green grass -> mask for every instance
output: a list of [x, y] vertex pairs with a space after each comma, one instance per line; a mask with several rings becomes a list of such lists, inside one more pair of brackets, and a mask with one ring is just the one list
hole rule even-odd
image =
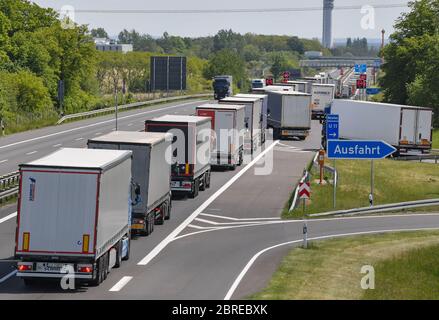
[[[439, 173], [438, 166], [434, 164], [413, 162], [396, 161], [388, 159], [374, 162], [375, 175], [374, 192], [376, 205], [435, 198], [439, 198]], [[370, 161], [340, 160], [335, 163], [339, 174], [339, 184], [337, 190], [337, 204], [335, 209], [333, 206], [333, 188], [332, 184], [318, 185], [318, 170], [312, 169], [311, 186], [312, 190], [311, 201], [308, 202], [306, 213], [308, 214], [356, 208], [369, 206], [370, 180], [370, 170], [371, 166]], [[283, 213], [283, 218], [294, 218], [301, 217], [303, 211], [301, 206], [290, 213], [286, 207]], [[332, 177], [327, 175], [326, 178], [331, 181]]]
[[[265, 289], [247, 298], [262, 300], [354, 299], [439, 299], [439, 231], [409, 232], [382, 234], [333, 239], [329, 240], [314, 242], [310, 249], [295, 248], [283, 260], [280, 266]], [[375, 290], [363, 290], [360, 284], [363, 276], [360, 272], [361, 268], [366, 265], [373, 266], [375, 270]]]
[[435, 129], [433, 132], [433, 148], [435, 149], [439, 149], [439, 129]]

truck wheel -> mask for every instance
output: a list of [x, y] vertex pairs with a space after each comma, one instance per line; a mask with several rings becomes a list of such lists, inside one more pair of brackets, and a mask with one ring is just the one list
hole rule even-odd
[[160, 207], [160, 214], [159, 218], [156, 218], [155, 220], [155, 224], [158, 225], [162, 225], [164, 224], [165, 214], [165, 205], [162, 204]]
[[194, 182], [193, 190], [192, 191], [189, 195], [190, 198], [196, 198], [198, 196], [199, 192], [199, 179], [196, 179]]
[[102, 281], [106, 280], [109, 272], [109, 252], [108, 252], [104, 254], [103, 265], [103, 279]]
[[171, 214], [172, 206], [171, 197], [168, 202], [168, 204], [166, 210], [165, 220], [169, 220], [171, 216]]
[[116, 261], [114, 267], [115, 268], [120, 268], [122, 261], [122, 243], [123, 242], [119, 241], [116, 246]]
[[[130, 254], [131, 236], [130, 238], [129, 236], [128, 241], [128, 245], [127, 252], [126, 256], [121, 259], [124, 261], [125, 261], [129, 260]], [[121, 251], [122, 253], [122, 250]]]
[[203, 181], [202, 185], [201, 185], [199, 190], [201, 191], [205, 191], [206, 187], [207, 175], [207, 170], [206, 172], [203, 176], [202, 183]]
[[206, 186], [206, 188], [210, 188], [211, 182], [211, 172], [210, 169], [207, 173]]
[[93, 279], [90, 283], [91, 286], [99, 286], [99, 285], [102, 281], [102, 275], [103, 263], [102, 265], [103, 260], [102, 257], [100, 257], [97, 262], [96, 265], [97, 269], [96, 271], [96, 275], [95, 279]]

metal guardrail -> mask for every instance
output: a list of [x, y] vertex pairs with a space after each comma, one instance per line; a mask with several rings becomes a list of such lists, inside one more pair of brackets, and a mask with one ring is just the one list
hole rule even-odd
[[[118, 106], [118, 110], [122, 110], [140, 107], [143, 106], [160, 103], [169, 102], [180, 100], [187, 99], [199, 98], [212, 96], [212, 94], [198, 94], [194, 95], [181, 96], [164, 98], [152, 100], [139, 102]], [[77, 119], [102, 114], [115, 112], [115, 106], [111, 107], [80, 113], [63, 116], [62, 118], [58, 120], [57, 125], [61, 124], [67, 120]]]
[[[310, 175], [308, 171], [305, 171], [304, 175], [297, 186], [294, 192], [294, 196], [289, 212], [293, 211], [297, 206], [298, 204], [298, 200], [299, 184], [304, 182]], [[334, 175], [334, 179], [333, 184], [334, 182], [335, 187], [337, 187], [338, 181], [338, 173], [336, 169], [326, 165], [325, 164], [324, 169], [333, 173]], [[313, 159], [313, 166], [318, 166], [317, 160], [319, 155], [318, 151]]]
[[439, 154], [431, 154], [429, 155], [425, 155], [409, 156], [405, 156], [395, 157], [394, 160], [399, 161], [417, 161], [421, 162], [424, 160], [434, 160], [436, 164], [438, 164], [439, 158]]
[[2, 176], [0, 176], [0, 203], [4, 200], [9, 198], [9, 197], [13, 196], [18, 193], [19, 176], [19, 172], [15, 172]]
[[377, 213], [393, 211], [412, 208], [425, 207], [439, 205], [439, 199], [430, 199], [426, 200], [421, 200], [417, 201], [405, 202], [390, 204], [376, 206], [337, 211], [327, 212], [324, 213], [310, 214], [309, 217], [323, 217], [327, 216], [350, 215], [354, 215], [366, 213]]

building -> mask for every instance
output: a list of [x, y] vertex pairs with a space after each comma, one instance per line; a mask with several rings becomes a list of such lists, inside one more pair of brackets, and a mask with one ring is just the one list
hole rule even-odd
[[125, 53], [134, 51], [133, 50], [133, 45], [131, 44], [119, 44], [114, 40], [112, 40], [104, 38], [94, 38], [95, 46], [96, 44], [96, 49], [100, 51], [108, 51]]

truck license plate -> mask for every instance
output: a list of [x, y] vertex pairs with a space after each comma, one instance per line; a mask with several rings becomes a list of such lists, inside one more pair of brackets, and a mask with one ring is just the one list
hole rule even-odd
[[64, 266], [66, 267], [71, 266], [73, 269], [73, 266], [67, 264], [55, 263], [37, 263], [36, 271], [41, 272], [61, 272]]
[[180, 181], [171, 181], [171, 187], [176, 188], [180, 187]]

